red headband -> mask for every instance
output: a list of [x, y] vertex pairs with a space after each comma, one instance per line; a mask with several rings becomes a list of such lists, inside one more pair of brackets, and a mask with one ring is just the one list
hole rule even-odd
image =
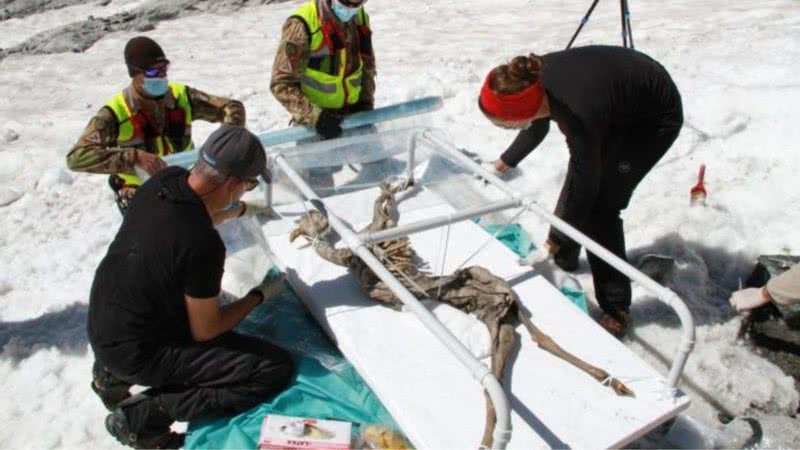
[[517, 93], [511, 94], [501, 94], [494, 91], [490, 87], [492, 76], [494, 71], [491, 71], [487, 76], [480, 93], [479, 104], [485, 113], [495, 118], [508, 121], [520, 121], [534, 118], [542, 102], [544, 93], [540, 83], [538, 81], [527, 88]]

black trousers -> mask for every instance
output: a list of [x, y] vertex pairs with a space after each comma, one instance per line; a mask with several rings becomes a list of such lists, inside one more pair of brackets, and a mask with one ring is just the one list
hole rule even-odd
[[[571, 224], [615, 255], [627, 261], [623, 224], [619, 213], [627, 207], [636, 187], [670, 147], [679, 134], [682, 123], [682, 115], [676, 113], [674, 117], [668, 117], [656, 126], [624, 130], [614, 133], [604, 142], [602, 176], [599, 191], [588, 218], [583, 224]], [[631, 307], [631, 280], [589, 251], [588, 258], [592, 273], [596, 297], [601, 308], [606, 312], [626, 311]], [[554, 214], [561, 218], [568, 214], [574, 206], [567, 201], [572, 183], [576, 176], [570, 163]], [[566, 252], [579, 252], [580, 245], [556, 229], [551, 228], [549, 237]]]
[[288, 353], [276, 346], [257, 338], [229, 332], [210, 341], [186, 346], [162, 346], [147, 356], [141, 368], [135, 371], [127, 370], [115, 365], [115, 351], [95, 351], [98, 359], [113, 375], [129, 383], [150, 387], [144, 393], [147, 399], [123, 408], [134, 433], [169, 424], [173, 421], [184, 421], [238, 414], [264, 401], [284, 388], [292, 376], [294, 368]]

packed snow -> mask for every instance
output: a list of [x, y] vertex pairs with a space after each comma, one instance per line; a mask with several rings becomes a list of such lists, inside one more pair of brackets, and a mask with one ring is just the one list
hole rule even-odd
[[[800, 10], [796, 1], [644, 0], [630, 3], [635, 46], [658, 60], [670, 71], [683, 95], [686, 123], [679, 139], [637, 190], [624, 216], [630, 260], [652, 251], [676, 258], [675, 272], [666, 284], [688, 302], [697, 324], [697, 341], [680, 386], [692, 397], [693, 405], [670, 433], [655, 432], [634, 443], [633, 447], [724, 446], [800, 447], [800, 421], [794, 417], [800, 398], [793, 379], [736, 337], [740, 322], [726, 300], [748, 275], [758, 254], [800, 253], [800, 192], [795, 188], [800, 167], [799, 85], [795, 71], [800, 67]], [[0, 61], [0, 228], [0, 377], [4, 382], [0, 412], [0, 448], [114, 448], [120, 445], [104, 430], [105, 409], [89, 388], [93, 357], [85, 332], [89, 289], [95, 270], [121, 221], [104, 176], [68, 172], [63, 159], [94, 112], [129, 82], [121, 51], [134, 31], [109, 33], [83, 52], [42, 55], [13, 54]], [[508, 0], [373, 1], [369, 2], [379, 74], [376, 102], [380, 106], [429, 95], [444, 96], [444, 108], [424, 118], [425, 124], [445, 130], [455, 144], [490, 160], [496, 158], [514, 137], [514, 132], [493, 127], [476, 108], [476, 95], [488, 69], [519, 54], [563, 49], [591, 2]], [[296, 0], [218, 14], [202, 13], [158, 24], [147, 34], [160, 43], [171, 61], [170, 78], [214, 94], [236, 97], [246, 103], [249, 129], [260, 132], [286, 127], [288, 115], [269, 93], [270, 70], [283, 21], [301, 2]], [[664, 374], [675, 352], [681, 329], [673, 312], [634, 285], [634, 329], [626, 344]], [[544, 143], [520, 165], [521, 175], [510, 181], [518, 191], [535, 193], [543, 206], [554, 206], [569, 157], [562, 136], [554, 128]], [[0, 22], [0, 47], [16, 45], [39, 33], [85, 19], [87, 15], [104, 16], [138, 7], [142, 1], [116, 0], [75, 5]], [[575, 45], [620, 43], [618, 2], [600, 2]], [[707, 206], [690, 207], [688, 194], [701, 163], [706, 163]], [[524, 224], [538, 242], [545, 237], [546, 225], [529, 217]], [[215, 125], [195, 122], [195, 143], [201, 143]], [[578, 279], [591, 294], [591, 278], [584, 256]], [[738, 417], [727, 425], [718, 420], [719, 412]], [[753, 441], [756, 427], [764, 435]]]

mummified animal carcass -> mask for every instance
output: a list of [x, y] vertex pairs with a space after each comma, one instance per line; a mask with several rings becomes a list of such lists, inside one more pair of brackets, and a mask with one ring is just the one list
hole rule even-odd
[[[488, 327], [491, 339], [491, 362], [493, 374], [502, 382], [505, 364], [515, 340], [514, 328], [519, 321], [526, 327], [535, 343], [541, 348], [579, 368], [620, 395], [633, 396], [633, 392], [603, 369], [594, 366], [565, 351], [554, 340], [537, 328], [518, 306], [515, 294], [507, 283], [484, 268], [477, 266], [467, 267], [445, 276], [435, 276], [419, 270], [416, 256], [407, 237], [369, 244], [368, 248], [407, 289], [418, 297], [446, 303], [467, 313], [472, 313]], [[369, 298], [398, 310], [402, 308], [402, 302], [373, 272], [367, 265], [348, 248], [336, 248], [334, 244], [336, 237], [325, 216], [317, 210], [312, 210], [300, 218], [297, 228], [290, 234], [290, 242], [301, 236], [311, 241], [316, 252], [327, 261], [349, 268], [357, 277], [362, 288]], [[383, 183], [380, 196], [375, 200], [373, 219], [364, 231], [379, 231], [396, 226], [397, 203], [394, 196], [404, 185], [391, 186]], [[494, 407], [486, 392], [486, 424], [481, 446], [491, 447], [496, 419]]]

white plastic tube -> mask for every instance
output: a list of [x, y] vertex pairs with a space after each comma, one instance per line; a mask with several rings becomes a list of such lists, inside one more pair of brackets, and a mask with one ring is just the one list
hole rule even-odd
[[359, 236], [365, 243], [370, 243], [399, 238], [400, 237], [450, 224], [515, 207], [523, 206], [523, 201], [519, 199], [511, 199], [494, 202], [490, 204], [471, 208], [447, 215], [425, 219], [404, 225], [400, 225], [389, 229], [378, 231], [370, 231], [362, 232]]
[[457, 358], [470, 372], [473, 377], [484, 387], [494, 406], [497, 419], [493, 437], [493, 448], [504, 450], [512, 434], [510, 407], [506, 394], [501, 384], [488, 367], [477, 360], [471, 353], [426, 307], [397, 280], [369, 250], [359, 236], [335, 215], [316, 194], [305, 181], [291, 166], [282, 155], [276, 155], [274, 161], [286, 174], [289, 179], [311, 203], [315, 207], [325, 214], [330, 224], [339, 234], [344, 242], [392, 291], [403, 303]]
[[672, 291], [662, 286], [625, 261], [612, 253], [558, 217], [546, 210], [540, 205], [536, 203], [530, 203], [529, 209], [559, 230], [577, 242], [582, 244], [585, 248], [616, 269], [654, 294], [659, 300], [673, 308], [682, 323], [682, 337], [667, 378], [667, 384], [672, 388], [676, 388], [687, 359], [695, 344], [695, 327], [692, 314], [680, 297]]
[[[629, 264], [603, 247], [569, 224], [543, 208], [537, 202], [529, 202], [528, 208], [551, 225], [585, 247], [589, 251], [652, 293], [661, 301], [673, 308], [682, 323], [682, 336], [674, 359], [667, 378], [668, 387], [676, 388], [687, 359], [695, 344], [695, 325], [691, 312], [682, 299], [672, 291], [662, 286]], [[435, 148], [439, 147], [448, 155], [456, 159], [469, 168], [483, 177], [490, 183], [513, 198], [522, 201], [520, 194], [514, 191], [501, 179], [462, 153], [450, 143], [439, 138], [430, 129], [421, 135]]]

